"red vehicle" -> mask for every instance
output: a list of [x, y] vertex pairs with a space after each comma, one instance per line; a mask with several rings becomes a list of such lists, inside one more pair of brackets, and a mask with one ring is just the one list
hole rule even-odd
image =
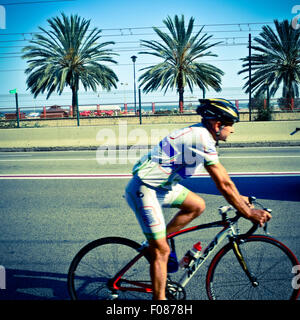
[[94, 110], [94, 115], [97, 116], [112, 116], [114, 115], [114, 111], [112, 110], [96, 110], [95, 112]]
[[80, 116], [90, 116], [91, 115], [91, 111], [82, 111], [81, 113], [80, 111]]

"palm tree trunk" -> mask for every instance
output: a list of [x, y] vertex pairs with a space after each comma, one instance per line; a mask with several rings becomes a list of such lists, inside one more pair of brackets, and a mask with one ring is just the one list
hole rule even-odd
[[291, 81], [288, 80], [290, 79], [286, 79], [284, 83], [283, 90], [283, 91], [282, 95], [285, 100], [289, 110], [292, 110], [292, 99], [294, 98], [294, 94]]
[[184, 88], [181, 88], [177, 91], [179, 91], [179, 110], [181, 114], [183, 111], [184, 95]]
[[72, 91], [72, 99], [73, 117], [77, 117], [77, 126], [80, 126], [80, 117], [78, 101], [78, 94], [79, 84], [79, 80], [78, 75], [75, 79], [74, 83], [71, 87]]
[[76, 85], [75, 85], [71, 87], [72, 91], [72, 108], [73, 118], [77, 117], [78, 107], [78, 95], [76, 87]]
[[180, 73], [178, 77], [178, 85], [179, 101], [179, 112], [182, 113], [183, 111], [184, 94], [184, 89], [183, 85], [182, 74]]

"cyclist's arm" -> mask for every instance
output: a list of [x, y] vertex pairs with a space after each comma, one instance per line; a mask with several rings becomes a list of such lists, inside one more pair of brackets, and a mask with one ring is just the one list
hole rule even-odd
[[229, 176], [226, 170], [220, 162], [216, 163], [218, 164], [208, 165], [204, 166], [214, 181], [218, 189], [229, 203], [237, 209], [241, 214], [247, 218], [250, 218], [251, 214], [251, 211], [249, 207], [246, 203], [243, 197], [241, 196], [234, 183]]
[[206, 165], [205, 167], [208, 172], [216, 184], [217, 187], [222, 194], [229, 203], [241, 214], [246, 218], [256, 223], [259, 223], [261, 226], [271, 218], [271, 215], [267, 212], [263, 210], [257, 209], [251, 209], [247, 204], [243, 196], [241, 196], [234, 183], [229, 176], [226, 170], [220, 162], [210, 165]]

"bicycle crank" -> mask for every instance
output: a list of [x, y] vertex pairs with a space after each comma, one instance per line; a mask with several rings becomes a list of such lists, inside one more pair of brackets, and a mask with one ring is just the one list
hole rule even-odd
[[186, 294], [185, 290], [179, 283], [169, 280], [167, 280], [166, 291], [166, 296], [168, 300], [185, 300], [186, 298]]

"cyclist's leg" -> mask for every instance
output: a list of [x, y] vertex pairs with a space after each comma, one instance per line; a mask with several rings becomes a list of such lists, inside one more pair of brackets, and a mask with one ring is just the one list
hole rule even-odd
[[147, 186], [143, 184], [139, 178], [133, 177], [127, 186], [126, 191], [126, 199], [128, 203], [131, 208], [135, 213], [137, 219], [145, 235], [148, 240], [156, 239], [160, 239], [166, 237], [166, 227], [161, 205], [160, 201], [158, 198], [156, 190]]
[[193, 192], [181, 186], [182, 190], [177, 199], [171, 206], [180, 208], [180, 210], [167, 225], [167, 234], [179, 231], [193, 220], [202, 214], [205, 209], [205, 201], [199, 196]]
[[165, 293], [166, 289], [167, 275], [167, 266], [168, 258], [170, 253], [170, 249], [166, 237], [159, 239], [155, 239], [149, 240], [149, 249], [151, 258], [150, 267], [150, 275], [152, 280], [153, 296], [153, 300], [165, 300], [166, 298]]
[[[153, 299], [158, 300], [165, 300], [165, 290], [167, 278], [167, 263], [170, 252], [170, 249], [166, 237], [166, 228], [160, 201], [158, 199], [157, 190], [148, 187], [141, 183], [141, 181], [137, 178], [133, 178], [129, 183], [126, 189], [126, 198], [128, 203], [135, 213], [141, 227], [149, 243], [149, 252], [151, 257], [150, 262], [150, 272], [153, 289]], [[159, 198], [162, 199], [167, 191], [159, 193]]]

